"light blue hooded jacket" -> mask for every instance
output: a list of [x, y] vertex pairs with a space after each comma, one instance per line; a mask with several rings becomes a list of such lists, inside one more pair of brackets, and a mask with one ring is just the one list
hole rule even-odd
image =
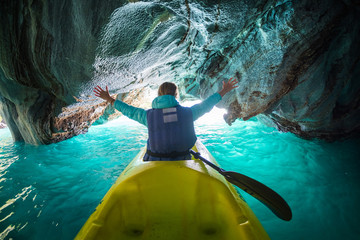
[[[126, 116], [146, 126], [147, 126], [147, 111], [144, 109], [131, 106], [121, 101], [116, 100], [114, 104], [115, 109], [121, 112]], [[220, 93], [215, 93], [202, 102], [191, 107], [192, 112], [194, 121], [203, 115], [208, 112], [222, 99]], [[179, 104], [175, 97], [171, 95], [164, 95], [158, 97], [153, 100], [152, 104], [152, 108], [158, 109], [175, 107]]]

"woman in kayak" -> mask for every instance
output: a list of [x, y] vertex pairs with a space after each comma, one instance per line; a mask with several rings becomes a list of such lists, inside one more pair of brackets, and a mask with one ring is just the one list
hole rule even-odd
[[144, 161], [173, 160], [177, 160], [192, 159], [189, 151], [194, 145], [197, 139], [194, 128], [193, 122], [203, 115], [211, 110], [222, 98], [228, 92], [237, 87], [238, 80], [230, 78], [228, 81], [223, 81], [222, 89], [218, 92], [210, 96], [202, 102], [191, 107], [184, 107], [180, 105], [176, 99], [177, 95], [177, 87], [174, 83], [166, 82], [160, 85], [158, 92], [158, 96], [152, 101], [152, 109], [147, 110], [131, 106], [119, 100], [112, 98], [109, 93], [107, 85], [105, 91], [98, 85], [94, 90], [95, 96], [99, 97], [107, 101], [126, 116], [148, 127], [148, 133], [149, 137], [147, 143], [147, 151], [144, 157]]

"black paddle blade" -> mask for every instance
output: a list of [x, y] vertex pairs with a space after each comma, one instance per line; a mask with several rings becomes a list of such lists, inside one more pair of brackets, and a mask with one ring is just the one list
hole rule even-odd
[[289, 222], [292, 218], [292, 212], [289, 206], [286, 202], [281, 196], [271, 189], [263, 184], [251, 178], [239, 173], [230, 171], [222, 171], [221, 174], [231, 183], [237, 186], [244, 191], [257, 199], [264, 204], [277, 216], [282, 219]]

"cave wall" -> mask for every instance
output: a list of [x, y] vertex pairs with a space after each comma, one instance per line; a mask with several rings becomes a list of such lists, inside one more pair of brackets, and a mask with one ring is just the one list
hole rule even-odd
[[107, 20], [113, 9], [122, 4], [121, 1], [108, 1], [107, 5], [99, 1], [38, 1], [2, 1], [0, 12], [1, 25], [0, 36], [0, 112], [4, 117], [12, 133], [14, 140], [27, 142], [33, 144], [44, 144], [57, 141], [55, 133], [64, 131], [54, 128], [54, 120], [61, 112], [63, 107], [70, 105], [76, 101], [72, 96], [77, 96], [82, 85], [91, 79], [93, 75], [93, 64], [101, 27]]
[[255, 116], [283, 131], [289, 131], [305, 138], [341, 139], [359, 134], [360, 120], [359, 5], [358, 1], [234, 1], [116, 1], [80, 0], [50, 1], [20, 1], [6, 1], [0, 9], [1, 26], [0, 41], [0, 113], [6, 120], [15, 140], [36, 144], [56, 142], [83, 132], [102, 114], [106, 106], [93, 98], [92, 90], [95, 85], [108, 85], [113, 94], [144, 88], [155, 88], [164, 81], [173, 81], [179, 84], [182, 98], [190, 96], [205, 98], [218, 90], [222, 81], [231, 77], [238, 77], [240, 87], [226, 96], [219, 105], [229, 110], [224, 119], [230, 124], [238, 118], [246, 120]]

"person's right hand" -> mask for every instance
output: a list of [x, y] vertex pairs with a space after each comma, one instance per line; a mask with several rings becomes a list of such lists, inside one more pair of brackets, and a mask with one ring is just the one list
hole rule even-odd
[[106, 90], [103, 90], [100, 86], [96, 86], [94, 89], [95, 96], [98, 97], [99, 97], [107, 101], [112, 104], [115, 102], [115, 99], [110, 96], [107, 85], [106, 88]]
[[218, 92], [221, 96], [222, 97], [227, 93], [233, 89], [238, 87], [238, 81], [236, 79], [232, 80], [234, 78], [230, 78], [227, 82], [225, 81], [223, 81], [222, 89]]

